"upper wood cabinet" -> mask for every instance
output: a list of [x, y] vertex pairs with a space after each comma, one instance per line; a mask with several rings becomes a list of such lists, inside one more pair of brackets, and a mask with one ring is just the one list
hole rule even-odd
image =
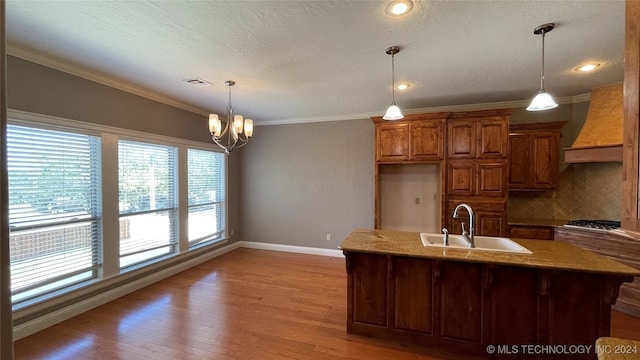
[[415, 162], [430, 161], [438, 161], [443, 159], [444, 155], [444, 126], [445, 120], [449, 113], [437, 113], [433, 114], [409, 115], [402, 120], [398, 121], [385, 121], [380, 118], [373, 118], [376, 128], [376, 162], [402, 162], [411, 161]]
[[560, 129], [567, 122], [549, 122], [551, 123], [519, 124], [510, 126], [509, 141], [509, 182], [508, 186], [510, 190], [554, 190], [557, 186], [559, 174]]
[[[447, 145], [449, 159], [500, 158], [507, 157], [508, 120], [508, 116], [487, 116], [483, 117], [478, 117], [453, 119], [448, 122], [448, 141]], [[458, 113], [455, 116], [465, 116]]]

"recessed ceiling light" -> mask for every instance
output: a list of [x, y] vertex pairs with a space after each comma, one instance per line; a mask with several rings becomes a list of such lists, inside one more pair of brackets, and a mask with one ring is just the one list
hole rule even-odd
[[392, 0], [386, 5], [385, 9], [385, 13], [390, 16], [399, 16], [404, 15], [411, 11], [413, 7], [413, 0]]
[[410, 87], [410, 84], [406, 83], [401, 83], [396, 86], [396, 89], [400, 90], [404, 90]]
[[601, 65], [602, 64], [596, 63], [589, 63], [582, 65], [575, 68], [574, 70], [578, 72], [589, 72], [593, 71]]

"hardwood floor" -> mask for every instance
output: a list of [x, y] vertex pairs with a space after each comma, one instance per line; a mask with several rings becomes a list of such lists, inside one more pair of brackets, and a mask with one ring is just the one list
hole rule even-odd
[[[15, 359], [107, 359], [146, 360], [179, 359], [428, 359], [464, 359], [459, 356], [430, 349], [346, 334], [346, 277], [344, 259], [241, 248], [116, 300], [16, 342]], [[640, 320], [615, 312], [612, 317], [612, 335], [640, 340]]]

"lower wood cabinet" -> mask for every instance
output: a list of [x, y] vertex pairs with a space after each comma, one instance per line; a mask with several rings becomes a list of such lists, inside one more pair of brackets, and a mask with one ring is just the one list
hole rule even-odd
[[514, 225], [510, 225], [509, 228], [509, 237], [516, 238], [530, 239], [547, 240], [554, 240], [554, 231], [555, 227], [551, 226], [536, 226]]
[[[598, 337], [609, 336], [610, 320], [610, 307], [617, 295], [617, 289], [626, 278], [618, 276], [500, 265], [484, 263], [454, 261], [345, 251], [348, 277], [347, 332], [405, 342], [409, 341], [431, 347], [440, 347], [465, 353], [492, 357], [485, 351], [488, 345], [520, 346], [525, 345], [593, 345]], [[596, 359], [595, 351], [585, 354], [562, 354], [562, 359]], [[497, 358], [505, 358], [505, 354], [492, 354]], [[535, 359], [538, 355], [516, 357]], [[544, 359], [554, 359], [552, 355]]]
[[[451, 234], [461, 234], [462, 221], [465, 223], [465, 229], [468, 229], [469, 223], [465, 216], [458, 219], [453, 219], [452, 216], [454, 210], [457, 205], [463, 202], [471, 206], [475, 215], [475, 234], [487, 236], [507, 236], [508, 228], [506, 210], [506, 201], [468, 201], [462, 200], [451, 200], [447, 202], [447, 210], [445, 216], [445, 225]], [[466, 212], [463, 211], [460, 213], [466, 215]]]

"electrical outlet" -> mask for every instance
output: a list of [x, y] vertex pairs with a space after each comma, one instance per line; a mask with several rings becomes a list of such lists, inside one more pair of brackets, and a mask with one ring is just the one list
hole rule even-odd
[[420, 197], [416, 197], [415, 200], [415, 204], [418, 205], [420, 204]]
[[327, 241], [331, 241], [331, 234], [329, 233], [326, 234], [326, 239]]

